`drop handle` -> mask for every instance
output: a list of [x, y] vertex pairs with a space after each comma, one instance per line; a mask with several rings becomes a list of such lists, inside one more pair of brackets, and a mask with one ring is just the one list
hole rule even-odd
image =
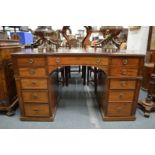
[[121, 93], [119, 95], [119, 99], [123, 99], [124, 95], [125, 94]]
[[127, 82], [125, 81], [123, 81], [119, 84], [123, 87], [126, 87], [127, 86]]
[[117, 112], [121, 112], [123, 109], [123, 107], [118, 107], [117, 110]]
[[35, 109], [32, 111], [38, 112], [39, 110], [40, 109]]
[[101, 59], [99, 58], [96, 59], [96, 64], [98, 65], [101, 61]]
[[121, 71], [122, 76], [123, 75], [127, 75], [127, 71], [128, 70], [124, 69], [122, 70]]
[[30, 75], [34, 75], [35, 74], [35, 70], [34, 69], [30, 69], [29, 71]]
[[123, 65], [127, 65], [128, 63], [128, 59], [123, 59]]
[[38, 99], [38, 96], [36, 95], [32, 95], [32, 99]]
[[36, 81], [32, 81], [32, 85], [36, 85]]
[[29, 59], [28, 62], [30, 64], [31, 64], [35, 61], [33, 59]]
[[60, 63], [60, 58], [56, 58], [56, 63]]

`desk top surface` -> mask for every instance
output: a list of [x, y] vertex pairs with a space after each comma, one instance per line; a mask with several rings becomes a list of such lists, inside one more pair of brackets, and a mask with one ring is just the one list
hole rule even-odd
[[46, 56], [48, 55], [55, 56], [53, 55], [58, 56], [64, 55], [67, 56], [91, 56], [96, 55], [101, 56], [99, 55], [104, 56], [139, 56], [143, 57], [146, 55], [144, 54], [139, 51], [134, 51], [122, 50], [115, 52], [106, 52], [101, 49], [99, 49], [99, 48], [95, 50], [94, 48], [89, 48], [85, 49], [81, 48], [74, 48], [70, 49], [66, 48], [59, 48], [58, 50], [49, 52], [38, 52], [37, 50], [33, 49], [34, 50], [30, 49], [24, 49], [19, 52], [11, 54], [14, 56], [34, 55], [39, 56], [39, 55]]

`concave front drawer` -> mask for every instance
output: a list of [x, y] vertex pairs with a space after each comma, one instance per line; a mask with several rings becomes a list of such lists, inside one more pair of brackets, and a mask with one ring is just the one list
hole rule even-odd
[[48, 65], [108, 65], [109, 59], [107, 58], [88, 57], [88, 56], [86, 57], [49, 57], [48, 60]]

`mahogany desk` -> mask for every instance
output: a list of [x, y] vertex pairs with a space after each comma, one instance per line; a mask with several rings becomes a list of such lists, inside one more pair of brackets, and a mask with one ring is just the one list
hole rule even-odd
[[135, 52], [127, 51], [120, 51], [117, 53], [106, 53], [99, 49], [96, 50], [92, 49], [86, 49], [88, 50], [77, 48], [79, 49], [60, 49], [56, 52], [44, 53], [37, 53], [27, 49], [27, 51], [21, 51], [20, 53], [16, 53], [12, 54], [12, 58], [14, 66], [15, 76], [18, 93], [19, 100], [21, 113], [21, 120], [42, 121], [53, 121], [55, 115], [57, 104], [57, 83], [55, 74], [58, 67], [74, 65], [94, 66], [98, 68], [99, 72], [98, 75], [97, 90], [97, 94], [96, 96], [98, 101], [102, 116], [104, 120], [114, 121], [129, 120], [135, 120], [135, 115], [141, 82], [142, 76], [142, 69], [144, 62], [144, 55]]

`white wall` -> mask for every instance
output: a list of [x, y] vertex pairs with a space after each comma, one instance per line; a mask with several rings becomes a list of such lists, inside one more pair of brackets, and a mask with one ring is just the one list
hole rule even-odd
[[128, 33], [127, 48], [127, 50], [131, 50], [140, 52], [145, 54], [147, 49], [147, 45], [149, 30], [149, 26], [142, 26], [141, 29], [132, 31], [129, 30]]

